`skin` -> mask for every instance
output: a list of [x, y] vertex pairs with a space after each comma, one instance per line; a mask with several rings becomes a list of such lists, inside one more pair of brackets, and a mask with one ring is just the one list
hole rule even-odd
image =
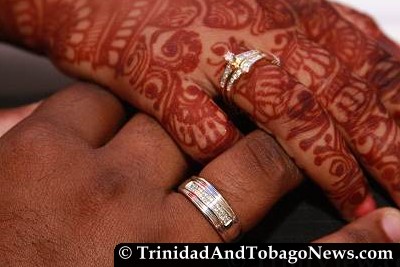
[[[153, 118], [139, 113], [126, 121], [122, 105], [115, 97], [99, 88], [85, 84], [77, 84], [49, 98], [28, 117], [0, 138], [0, 237], [0, 266], [111, 266], [113, 262], [113, 252], [115, 245], [121, 242], [221, 242], [220, 237], [198, 210], [185, 197], [173, 190], [194, 172], [186, 157], [164, 129]], [[264, 132], [258, 130], [245, 137], [234, 146], [209, 163], [201, 170], [200, 175], [213, 184], [229, 202], [239, 218], [244, 233], [255, 226], [281, 197], [299, 184], [303, 178], [300, 171], [273, 138]], [[396, 210], [387, 208], [376, 211], [336, 232], [323, 237], [315, 242], [400, 242], [400, 233], [397, 226], [400, 220], [400, 213]]]
[[57, 66], [66, 73], [104, 85], [122, 98], [158, 120], [187, 154], [200, 161], [205, 162], [233, 145], [240, 138], [240, 133], [213, 100], [220, 92], [218, 85], [225, 63], [222, 56], [228, 50], [238, 53], [253, 48], [274, 52], [282, 59], [282, 67], [260, 65], [234, 86], [233, 102], [255, 121], [260, 128], [274, 135], [285, 150], [308, 175], [318, 183], [345, 218], [352, 219], [371, 211], [375, 206], [359, 163], [386, 188], [396, 203], [400, 205], [400, 132], [396, 122], [400, 116], [398, 98], [400, 65], [398, 60], [377, 41], [366, 37], [365, 33], [340, 14], [330, 3], [319, 0], [220, 1], [202, 0], [161, 1], [142, 0], [132, 1], [112, 1], [92, 0], [66, 1], [1, 0], [0, 25], [3, 38], [49, 55]]
[[381, 48], [385, 50], [389, 54], [395, 56], [398, 60], [400, 57], [400, 49], [399, 45], [387, 37], [381, 30], [377, 24], [372, 18], [365, 14], [359, 11], [338, 3], [332, 3], [333, 7], [339, 12], [342, 17], [346, 19], [366, 35], [371, 37], [378, 42]]
[[16, 108], [8, 109], [4, 109], [0, 110], [0, 137], [21, 121], [27, 117], [36, 109], [39, 104], [40, 103], [35, 103], [33, 104]]

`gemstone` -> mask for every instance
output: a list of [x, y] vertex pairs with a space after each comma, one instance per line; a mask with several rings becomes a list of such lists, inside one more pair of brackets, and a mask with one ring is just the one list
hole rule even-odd
[[225, 60], [229, 62], [234, 61], [235, 56], [232, 52], [228, 51], [224, 56]]

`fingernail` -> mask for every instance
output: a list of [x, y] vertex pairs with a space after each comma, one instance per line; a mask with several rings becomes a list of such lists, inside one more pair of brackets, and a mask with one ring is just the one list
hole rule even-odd
[[393, 242], [399, 243], [400, 241], [400, 213], [394, 212], [389, 212], [384, 215], [384, 216], [382, 220], [382, 227], [387, 236]]

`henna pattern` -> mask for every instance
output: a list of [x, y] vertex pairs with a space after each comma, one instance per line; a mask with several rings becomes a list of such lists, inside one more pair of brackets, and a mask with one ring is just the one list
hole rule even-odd
[[0, 27], [4, 33], [2, 33], [9, 36], [7, 37], [17, 40], [23, 40], [26, 45], [37, 48], [38, 46], [37, 41], [41, 35], [41, 19], [39, 15], [39, 9], [40, 7], [36, 5], [34, 1], [28, 0], [17, 0], [15, 1], [11, 1], [6, 5], [2, 5], [0, 12], [0, 25], [7, 25], [10, 27]]
[[[279, 39], [287, 38], [286, 47], [281, 54], [286, 68], [304, 84], [314, 91], [318, 100], [330, 113], [336, 123], [343, 131], [359, 158], [370, 171], [378, 177], [382, 177], [388, 185], [394, 189], [399, 180], [397, 176], [391, 179], [384, 179], [387, 173], [399, 173], [400, 169], [399, 155], [400, 133], [395, 121], [391, 119], [377, 97], [376, 91], [372, 90], [366, 82], [359, 78], [345, 67], [341, 65], [339, 61], [326, 50], [309, 40], [299, 33], [292, 33]], [[388, 150], [388, 146], [395, 149]]]
[[[41, 27], [33, 24], [41, 22], [39, 16], [31, 20], [35, 30], [31, 35], [19, 37], [29, 44], [31, 39], [45, 43], [54, 61], [62, 67], [69, 66], [81, 66], [92, 69], [94, 73], [99, 72], [103, 73], [102, 77], [90, 74], [92, 78], [98, 79], [102, 83], [108, 85], [111, 81], [105, 81], [104, 73], [112, 73], [115, 80], [128, 80], [130, 94], [134, 103], [157, 116], [164, 125], [183, 147], [198, 158], [210, 158], [221, 152], [238, 139], [238, 132], [219, 109], [198, 86], [185, 80], [184, 74], [193, 72], [197, 68], [202, 50], [202, 44], [197, 32], [181, 29], [191, 24], [199, 17], [204, 7], [196, 0], [161, 1], [139, 0], [120, 0], [117, 6], [114, 1], [82, 0], [75, 1], [65, 0], [44, 1], [22, 0], [16, 2], [25, 2], [32, 5], [40, 2], [40, 10], [26, 8], [29, 12], [33, 10], [47, 20]], [[244, 16], [238, 20], [239, 25], [249, 19], [244, 1], [242, 10]], [[11, 22], [15, 16], [18, 21], [24, 19], [25, 14], [20, 13], [6, 19]], [[23, 25], [19, 24], [14, 27], [24, 32]], [[14, 3], [7, 5], [14, 9]], [[43, 32], [44, 37], [38, 35]]]
[[151, 49], [147, 45], [146, 40], [144, 36], [143, 36], [135, 42], [129, 42], [126, 51], [124, 51], [116, 64], [115, 71], [115, 77], [129, 77], [129, 82], [133, 88], [137, 88], [138, 84], [142, 81], [144, 76], [148, 71], [150, 64], [152, 53]]
[[[226, 128], [229, 124], [226, 117], [204, 92], [204, 91], [194, 84], [190, 84], [185, 87], [178, 82], [175, 89], [169, 93], [170, 96], [165, 104], [166, 107], [173, 107], [169, 109], [165, 109], [163, 116], [164, 125], [167, 125], [171, 133], [176, 133], [175, 137], [183, 144], [189, 147], [198, 147], [202, 154], [207, 155], [216, 153], [215, 149], [220, 141], [225, 139], [228, 132]], [[216, 147], [209, 147], [210, 142]], [[223, 148], [217, 153], [223, 152]], [[231, 138], [237, 138], [235, 135]]]
[[396, 119], [400, 121], [400, 61], [396, 58], [389, 54], [384, 49], [379, 46], [377, 41], [372, 38], [367, 37], [362, 31], [342, 17], [332, 5], [324, 1], [312, 1], [312, 4], [297, 0], [290, 3], [300, 12], [297, 13], [302, 27], [310, 38], [323, 45], [331, 52], [335, 54], [351, 70], [362, 77], [365, 77], [372, 86], [377, 88], [383, 102]]
[[328, 86], [324, 95], [333, 113], [338, 114], [335, 118], [339, 125], [345, 129], [360, 158], [370, 170], [378, 176], [383, 178], [384, 182], [392, 187], [391, 189], [395, 189], [399, 179], [395, 179], [400, 170], [399, 158], [400, 144], [400, 133], [395, 121], [391, 120], [383, 107], [378, 100], [376, 94], [361, 80], [352, 74], [342, 69], [337, 75], [336, 79]]
[[190, 0], [166, 0], [168, 1], [163, 1], [164, 7], [159, 9], [159, 11], [150, 22], [149, 24], [156, 27], [172, 29], [185, 27], [191, 25], [196, 18], [200, 15], [201, 7], [199, 2]]
[[366, 36], [370, 36], [379, 43], [380, 47], [386, 51], [389, 54], [396, 56], [397, 59], [400, 59], [400, 46], [396, 43], [390, 39], [382, 32], [380, 28], [372, 18], [365, 14], [361, 12], [341, 4], [337, 3], [332, 3], [332, 5], [340, 14], [344, 18], [350, 22], [356, 27], [362, 31]]
[[[40, 9], [47, 22], [39, 24], [32, 37], [24, 36], [26, 42], [44, 43], [56, 63], [64, 68], [113, 88], [116, 92], [140, 108], [155, 115], [183, 147], [192, 154], [212, 157], [214, 152], [223, 150], [224, 144], [231, 144], [238, 138], [238, 134], [223, 113], [210, 99], [205, 92], [213, 89], [200, 87], [194, 80], [208, 77], [213, 83], [220, 74], [224, 63], [221, 57], [228, 49], [237, 52], [266, 40], [265, 48], [280, 55], [285, 69], [311, 90], [318, 102], [310, 102], [310, 91], [298, 83], [286, 83], [282, 88], [291, 89], [282, 93], [275, 84], [268, 84], [267, 77], [276, 82], [280, 74], [271, 78], [265, 73], [259, 82], [269, 89], [259, 93], [255, 83], [241, 94], [255, 109], [250, 114], [265, 127], [287, 118], [292, 124], [290, 131], [285, 134], [287, 142], [296, 142], [297, 148], [308, 154], [312, 154], [314, 166], [325, 166], [332, 177], [333, 196], [338, 202], [359, 203], [365, 195], [362, 179], [351, 179], [361, 176], [354, 160], [346, 151], [342, 141], [332, 123], [322, 111], [321, 106], [327, 109], [342, 128], [362, 159], [398, 188], [398, 161], [397, 151], [399, 135], [396, 125], [391, 122], [374, 94], [365, 82], [352, 75], [340, 64], [339, 60], [325, 49], [308, 40], [296, 27], [301, 17], [293, 7], [308, 4], [319, 8], [322, 2], [318, 0], [296, 0], [292, 2], [281, 0], [212, 0], [123, 0], [113, 1], [91, 0], [35, 0], [20, 0], [16, 2], [42, 3]], [[362, 42], [361, 35], [351, 36], [351, 31], [340, 23], [336, 27], [344, 32], [344, 36], [329, 35], [327, 25], [334, 25], [335, 14], [327, 10], [324, 14], [324, 22], [317, 26], [317, 12], [310, 14], [310, 21], [302, 21], [303, 30], [320, 43], [329, 39], [332, 43], [330, 49], [338, 49], [335, 45], [344, 49], [342, 62], [347, 60], [374, 83], [383, 83], [383, 77], [388, 77], [385, 81], [385, 88], [394, 88], [399, 68], [381, 53], [374, 54], [376, 50], [372, 42]], [[354, 42], [362, 47], [370, 59], [361, 61], [362, 55], [355, 55]], [[390, 89], [383, 97], [394, 103], [400, 99], [397, 93]], [[10, 7], [9, 0], [0, 0]], [[370, 128], [370, 122], [374, 122], [376, 126]], [[282, 101], [282, 95], [290, 100]], [[255, 90], [260, 94], [256, 95], [251, 90]], [[387, 140], [385, 144], [378, 143]]]
[[240, 0], [207, 0], [206, 2], [207, 8], [207, 13], [204, 19], [204, 24], [209, 27], [213, 28], [232, 29], [240, 29], [246, 27], [252, 21], [253, 13], [252, 9], [246, 1]]
[[327, 82], [333, 78], [337, 70], [338, 64], [336, 58], [327, 51], [311, 42], [302, 34], [296, 31], [292, 31], [279, 34], [275, 37], [277, 43], [281, 43], [280, 49], [281, 58], [285, 68], [293, 75], [295, 75], [304, 85], [313, 89], [316, 94], [320, 94]]
[[[304, 168], [312, 177], [325, 176], [322, 185], [330, 197], [342, 211], [358, 205], [364, 200], [367, 194], [365, 182], [356, 161], [346, 147], [343, 139], [328, 116], [314, 98], [313, 94], [302, 85], [282, 73], [280, 69], [273, 66], [263, 66], [259, 65], [247, 79], [243, 79], [236, 88], [235, 96], [238, 102], [246, 103], [246, 110], [261, 128], [271, 131], [283, 145], [287, 149], [294, 155], [302, 154], [302, 157], [295, 157], [296, 163]], [[329, 173], [321, 173], [320, 168], [327, 168]]]
[[377, 38], [381, 35], [381, 31], [379, 29], [378, 25], [374, 22], [372, 18], [370, 18], [366, 15], [356, 11], [344, 5], [337, 3], [332, 3], [332, 5], [342, 16], [343, 17], [355, 22], [357, 22], [358, 23], [353, 25], [357, 27], [368, 35], [373, 36], [371, 37]]
[[[100, 67], [108, 67], [113, 68], [118, 67], [118, 64], [127, 48], [136, 38], [136, 34], [143, 25], [143, 21], [152, 8], [149, 1], [126, 1], [125, 8], [122, 12], [118, 9], [118, 14], [113, 14], [112, 2], [106, 2], [102, 4], [88, 6], [82, 0], [74, 5], [74, 10], [69, 21], [64, 27], [64, 32], [59, 35], [55, 35], [51, 51], [56, 60], [61, 61], [66, 61], [72, 64], [78, 64], [81, 62], [90, 62], [95, 70]], [[65, 32], [69, 33], [67, 36]]]
[[[228, 121], [226, 117], [210, 99], [207, 94], [196, 85], [188, 81], [184, 81], [180, 75], [193, 71], [198, 65], [202, 47], [198, 34], [191, 32], [181, 30], [175, 32], [168, 38], [164, 38], [162, 32], [158, 32], [153, 35], [153, 39], [151, 43], [153, 53], [157, 56], [152, 57], [148, 73], [143, 80], [143, 84], [138, 84], [137, 88], [146, 94], [147, 98], [156, 100], [153, 107], [161, 112], [162, 121], [169, 131], [173, 133], [178, 142], [188, 147], [195, 147], [205, 155], [210, 155], [222, 152], [225, 148], [223, 143], [226, 139], [233, 140], [237, 139], [237, 135]], [[157, 45], [159, 39], [167, 39], [162, 45]], [[164, 89], [166, 84], [169, 89], [168, 91]], [[157, 76], [159, 82], [155, 83], [158, 80], [153, 76]], [[158, 52], [155, 47], [160, 47]]]
[[283, 29], [292, 27], [296, 25], [295, 18], [292, 13], [290, 8], [285, 2], [277, 0], [265, 1], [261, 0], [257, 0], [257, 3], [263, 8], [258, 8], [256, 14], [255, 19], [252, 24], [251, 29], [251, 33], [257, 36], [266, 32], [270, 30], [279, 29]]
[[[169, 69], [170, 71], [177, 72], [181, 71], [185, 73], [189, 73], [195, 70], [199, 63], [199, 56], [202, 51], [202, 44], [197, 33], [184, 31], [182, 30], [174, 33], [162, 46], [159, 53], [155, 53], [157, 54], [154, 59], [154, 63], [161, 67]], [[152, 38], [156, 39], [158, 38], [158, 34], [154, 34]]]

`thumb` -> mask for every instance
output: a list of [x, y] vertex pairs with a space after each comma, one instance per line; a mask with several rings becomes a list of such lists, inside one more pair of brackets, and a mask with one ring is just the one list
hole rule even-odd
[[349, 224], [340, 230], [315, 241], [317, 243], [388, 243], [396, 243], [400, 242], [400, 213], [398, 210], [391, 208], [381, 208]]

